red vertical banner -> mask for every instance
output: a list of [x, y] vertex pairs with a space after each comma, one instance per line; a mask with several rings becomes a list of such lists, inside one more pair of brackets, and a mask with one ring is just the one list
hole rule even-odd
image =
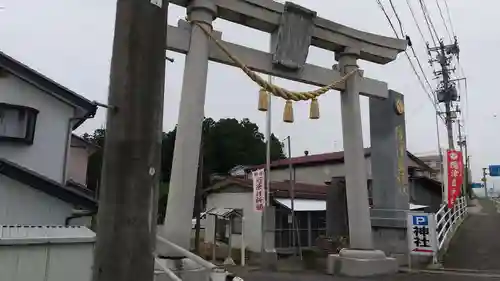
[[454, 150], [446, 150], [446, 166], [445, 191], [447, 203], [449, 208], [453, 207], [457, 198], [461, 195], [461, 188], [463, 181], [463, 159], [462, 152]]
[[256, 212], [261, 212], [263, 211], [266, 204], [265, 187], [264, 188], [265, 182], [265, 173], [264, 169], [260, 169], [252, 172], [253, 186], [253, 192], [254, 208]]

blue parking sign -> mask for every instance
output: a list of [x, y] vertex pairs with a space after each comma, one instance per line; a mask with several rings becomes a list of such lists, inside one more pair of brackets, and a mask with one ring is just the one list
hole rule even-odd
[[407, 212], [407, 230], [408, 238], [409, 250], [412, 255], [429, 256], [434, 256], [436, 253], [438, 248], [437, 245], [437, 239], [436, 222], [434, 214], [417, 212]]
[[500, 175], [500, 165], [489, 165], [489, 175], [492, 177], [499, 177]]
[[429, 224], [428, 220], [428, 216], [422, 216], [414, 215], [413, 218], [413, 225], [427, 225]]

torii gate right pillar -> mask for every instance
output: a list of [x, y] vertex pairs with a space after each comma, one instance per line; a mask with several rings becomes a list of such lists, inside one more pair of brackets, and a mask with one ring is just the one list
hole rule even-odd
[[[359, 82], [360, 72], [347, 78], [345, 90], [341, 94], [342, 135], [343, 135], [345, 167], [346, 171], [346, 184], [347, 188], [346, 192], [349, 226], [349, 243], [350, 247], [355, 249], [372, 250], [373, 246], [371, 230], [370, 213], [368, 202], [367, 178], [364, 157], [364, 152], [360, 103], [359, 90]], [[354, 70], [358, 69], [357, 62], [359, 55], [359, 51], [352, 48], [346, 48], [343, 52], [335, 54], [342, 72], [348, 73]]]
[[[343, 135], [346, 188], [349, 232], [349, 248], [341, 250], [338, 255], [330, 255], [327, 262], [327, 272], [335, 275], [358, 276], [366, 276], [397, 273], [398, 264], [396, 259], [387, 257], [383, 251], [374, 249], [370, 216], [370, 210], [368, 202], [367, 176], [365, 164], [359, 91], [361, 72], [349, 77], [346, 82], [345, 89], [341, 94], [342, 131]], [[358, 68], [357, 63], [360, 53], [356, 48], [347, 47], [341, 52], [336, 53], [336, 59], [339, 63], [340, 71], [347, 73]]]

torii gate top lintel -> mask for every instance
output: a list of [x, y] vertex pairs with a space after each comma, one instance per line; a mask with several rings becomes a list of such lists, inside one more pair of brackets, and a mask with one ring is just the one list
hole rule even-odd
[[[340, 52], [347, 47], [354, 47], [360, 50], [360, 59], [380, 64], [385, 64], [395, 60], [398, 54], [406, 49], [407, 45], [406, 39], [404, 40], [378, 35], [362, 31], [342, 25], [320, 17], [313, 17], [314, 26], [311, 41], [311, 45], [335, 52]], [[217, 17], [226, 20], [266, 32], [271, 33], [275, 31], [279, 26], [282, 14], [284, 13], [286, 4], [284, 4], [269, 0], [211, 0], [217, 7]], [[169, 0], [170, 3], [184, 7], [188, 7], [191, 0]]]

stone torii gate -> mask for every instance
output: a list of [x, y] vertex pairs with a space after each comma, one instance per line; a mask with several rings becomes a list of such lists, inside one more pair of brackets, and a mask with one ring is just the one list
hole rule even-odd
[[[251, 70], [291, 80], [318, 86], [325, 86], [358, 69], [357, 60], [365, 60], [381, 64], [385, 64], [395, 60], [398, 54], [406, 49], [406, 41], [377, 35], [353, 29], [316, 16], [316, 13], [292, 3], [283, 4], [268, 0], [169, 0], [171, 4], [186, 7], [190, 22], [180, 20], [177, 27], [168, 26], [167, 50], [186, 54], [185, 65], [177, 131], [165, 224], [160, 228], [160, 234], [181, 247], [189, 248], [190, 244], [191, 223], [194, 201], [204, 108], [209, 60], [232, 66], [238, 66], [210, 37], [217, 39], [226, 47], [229, 52], [239, 59]], [[343, 138], [345, 153], [347, 200], [349, 219], [350, 249], [357, 249], [346, 252], [346, 267], [357, 261], [365, 263], [372, 259], [380, 265], [380, 251], [374, 251], [369, 209], [363, 143], [359, 94], [379, 99], [386, 99], [388, 95], [388, 85], [384, 82], [362, 77], [363, 71], [358, 71], [359, 75], [350, 75], [345, 81], [332, 88], [341, 92], [341, 109]], [[272, 34], [276, 43], [273, 47], [271, 54], [222, 40], [222, 33], [212, 30], [212, 23], [217, 17]], [[309, 45], [311, 45], [334, 52], [338, 65], [330, 69], [306, 63]]]

